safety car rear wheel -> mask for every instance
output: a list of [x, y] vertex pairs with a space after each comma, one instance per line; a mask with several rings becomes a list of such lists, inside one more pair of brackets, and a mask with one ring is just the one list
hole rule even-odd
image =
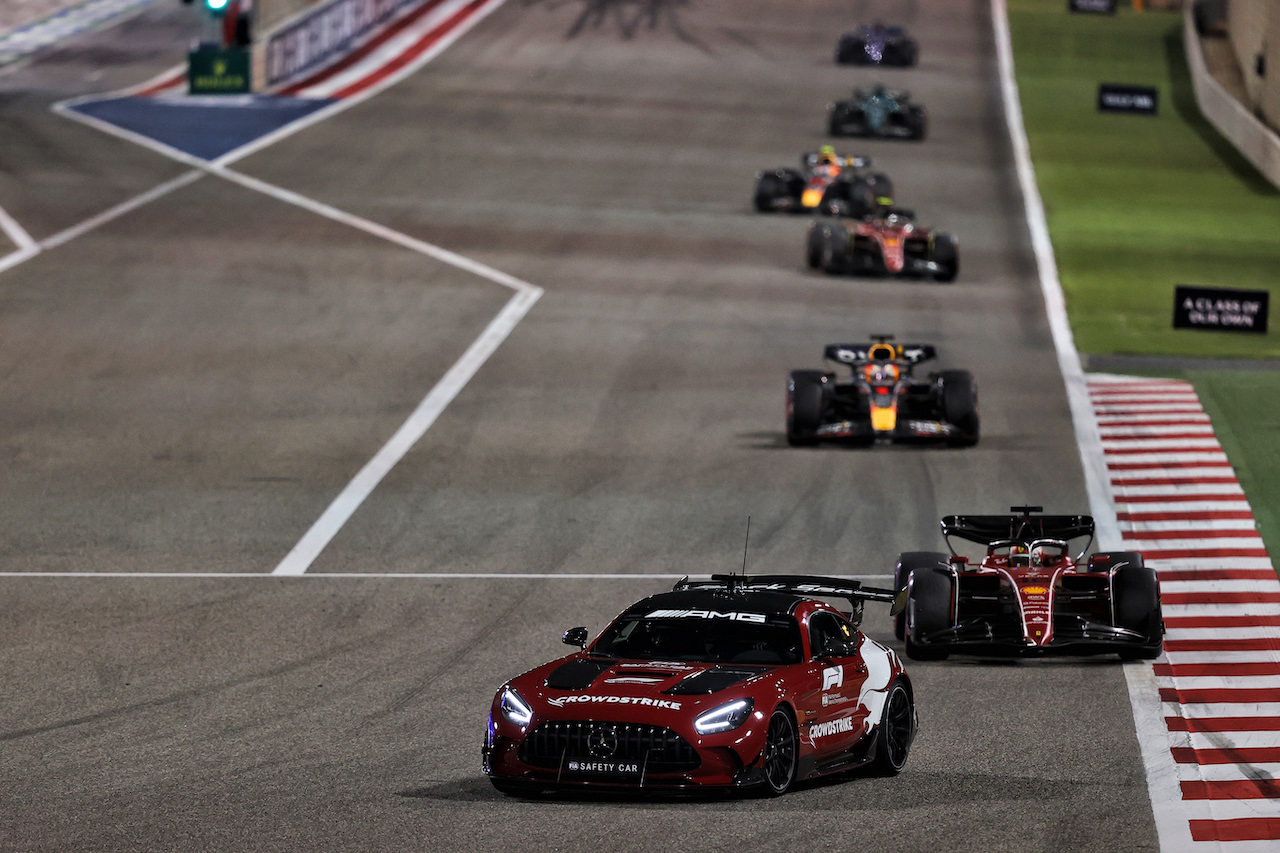
[[764, 788], [767, 795], [776, 796], [784, 794], [795, 783], [798, 761], [798, 744], [795, 724], [787, 710], [779, 706], [772, 714], [767, 731], [763, 757]]
[[870, 766], [873, 773], [883, 776], [897, 775], [905, 765], [915, 731], [915, 716], [913, 700], [909, 691], [901, 679], [896, 679], [891, 686], [886, 699], [876, 737], [876, 747], [875, 756]]
[[949, 656], [948, 650], [924, 642], [924, 638], [952, 626], [950, 606], [952, 594], [950, 577], [942, 572], [930, 569], [912, 571], [908, 578], [909, 590], [906, 614], [905, 635], [906, 656], [914, 660], [942, 660]]

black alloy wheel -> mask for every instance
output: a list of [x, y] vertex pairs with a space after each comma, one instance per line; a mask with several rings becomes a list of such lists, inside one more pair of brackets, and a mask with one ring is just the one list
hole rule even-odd
[[797, 761], [797, 742], [795, 726], [787, 712], [780, 707], [773, 712], [767, 732], [763, 763], [765, 779], [769, 794], [776, 796], [785, 793], [791, 786], [795, 780]]
[[914, 733], [914, 720], [913, 705], [909, 692], [900, 681], [895, 681], [886, 700], [878, 733], [877, 751], [873, 764], [875, 771], [882, 775], [897, 775], [906, 763]]

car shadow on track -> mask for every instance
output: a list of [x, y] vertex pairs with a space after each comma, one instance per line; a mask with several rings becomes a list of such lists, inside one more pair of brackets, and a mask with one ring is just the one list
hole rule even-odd
[[949, 452], [957, 449], [948, 446], [945, 442], [937, 441], [904, 442], [870, 446], [861, 446], [833, 441], [823, 442], [811, 448], [793, 448], [787, 443], [785, 431], [769, 431], [741, 432], [736, 434], [739, 445], [745, 449], [808, 451], [817, 451], [838, 452], [842, 450], [850, 452], [904, 452], [917, 453], [928, 450]]
[[642, 30], [656, 31], [668, 30], [682, 40], [709, 53], [709, 48], [684, 28], [679, 18], [679, 9], [689, 6], [689, 0], [523, 0], [526, 7], [540, 5], [554, 11], [570, 3], [582, 3], [583, 9], [566, 33], [566, 39], [574, 39], [588, 29], [602, 30], [613, 26], [625, 41], [632, 39]]
[[939, 773], [926, 770], [916, 773], [910, 765], [899, 777], [882, 777], [863, 769], [798, 783], [788, 794], [776, 799], [749, 790], [674, 792], [562, 792], [528, 796], [508, 796], [495, 790], [485, 777], [440, 783], [396, 792], [398, 797], [451, 802], [539, 804], [572, 803], [650, 807], [676, 804], [699, 808], [714, 807], [791, 810], [848, 809], [848, 799], [829, 796], [843, 789], [854, 791], [860, 809], [900, 809], [904, 788], [910, 788], [912, 806], [953, 805], [961, 801], [1043, 801], [1075, 798], [1090, 783], [1033, 778], [1012, 778], [1006, 775]]

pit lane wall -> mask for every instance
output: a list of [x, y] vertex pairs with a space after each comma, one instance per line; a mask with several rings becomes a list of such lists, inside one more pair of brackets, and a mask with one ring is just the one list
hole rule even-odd
[[[1280, 187], [1280, 136], [1214, 78], [1207, 68], [1196, 18], [1212, 8], [1202, 0], [1198, 3], [1188, 4], [1184, 10], [1184, 47], [1198, 106], [1203, 115], [1275, 186]], [[1280, 9], [1274, 0], [1263, 0], [1251, 4], [1240, 0], [1231, 0], [1227, 13], [1228, 22], [1234, 14], [1237, 29], [1245, 29], [1239, 21], [1259, 23], [1274, 18], [1275, 42], [1280, 49]], [[1280, 84], [1272, 84], [1276, 115], [1280, 119]], [[1280, 79], [1280, 52], [1277, 52], [1274, 73]], [[1257, 103], [1260, 113], [1268, 102], [1265, 98]], [[1248, 69], [1242, 68], [1242, 72], [1256, 70], [1256, 62]], [[1254, 80], [1253, 90], [1264, 93]], [[1240, 46], [1233, 40], [1233, 46], [1239, 56]], [[1246, 73], [1246, 88], [1250, 89], [1249, 80], [1250, 74]], [[1260, 38], [1266, 30], [1266, 26], [1257, 33]], [[1248, 97], [1254, 98], [1252, 89]]]
[[270, 91], [315, 73], [341, 60], [390, 24], [405, 10], [422, 4], [428, 0], [255, 0], [255, 44], [253, 54], [255, 89]]

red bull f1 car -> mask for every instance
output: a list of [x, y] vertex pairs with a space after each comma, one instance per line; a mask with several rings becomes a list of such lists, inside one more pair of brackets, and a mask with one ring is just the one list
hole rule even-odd
[[831, 147], [827, 146], [819, 151], [801, 155], [801, 169], [783, 168], [761, 172], [757, 177], [754, 195], [754, 207], [761, 212], [803, 212], [858, 217], [869, 215], [893, 202], [893, 184], [885, 173], [870, 171], [871, 163], [869, 157], [837, 155]]
[[832, 366], [849, 370], [843, 377], [835, 370], [793, 370], [788, 377], [786, 396], [786, 437], [792, 446], [832, 441], [865, 446], [878, 441], [941, 441], [956, 447], [974, 446], [979, 440], [978, 389], [971, 373], [962, 369], [931, 372], [925, 380], [911, 375], [915, 365], [938, 357], [932, 344], [891, 344], [892, 335], [876, 335], [869, 344], [831, 344], [824, 349], [824, 360]]
[[835, 53], [836, 64], [907, 66], [914, 66], [918, 60], [918, 47], [916, 41], [907, 34], [901, 26], [886, 26], [876, 23], [860, 25], [855, 31], [840, 36]]
[[[483, 769], [498, 790], [516, 795], [579, 789], [757, 789], [768, 795], [782, 794], [800, 780], [865, 767], [876, 774], [895, 775], [905, 764], [917, 725], [911, 682], [894, 652], [864, 635], [858, 628], [865, 600], [892, 602], [894, 591], [862, 587], [858, 582], [825, 577], [717, 575], [706, 581], [681, 580], [671, 592], [650, 596], [627, 608], [590, 644], [586, 628], [570, 628], [563, 640], [581, 650], [507, 681], [493, 698], [482, 756]], [[823, 598], [844, 599], [850, 608], [841, 611]]]
[[912, 211], [884, 207], [876, 214], [860, 220], [817, 220], [810, 224], [806, 237], [806, 261], [809, 267], [834, 275], [851, 273], [921, 278], [927, 277], [942, 283], [952, 282], [958, 274], [958, 244], [955, 236], [916, 224]]
[[[1014, 506], [1010, 515], [958, 515], [942, 518], [941, 527], [951, 553], [907, 552], [898, 556], [894, 583], [906, 600], [895, 622], [895, 634], [905, 641], [907, 655], [916, 660], [943, 659], [954, 653], [990, 656], [1065, 654], [1084, 655], [1115, 653], [1125, 660], [1157, 658], [1161, 652], [1164, 631], [1157, 575], [1137, 552], [1104, 552], [1085, 557], [1094, 535], [1094, 520], [1088, 515], [1037, 515], [1042, 507]], [[986, 550], [975, 559], [956, 553], [952, 538], [978, 544]], [[1082, 548], [1073, 557], [1070, 542], [1088, 537]]]

